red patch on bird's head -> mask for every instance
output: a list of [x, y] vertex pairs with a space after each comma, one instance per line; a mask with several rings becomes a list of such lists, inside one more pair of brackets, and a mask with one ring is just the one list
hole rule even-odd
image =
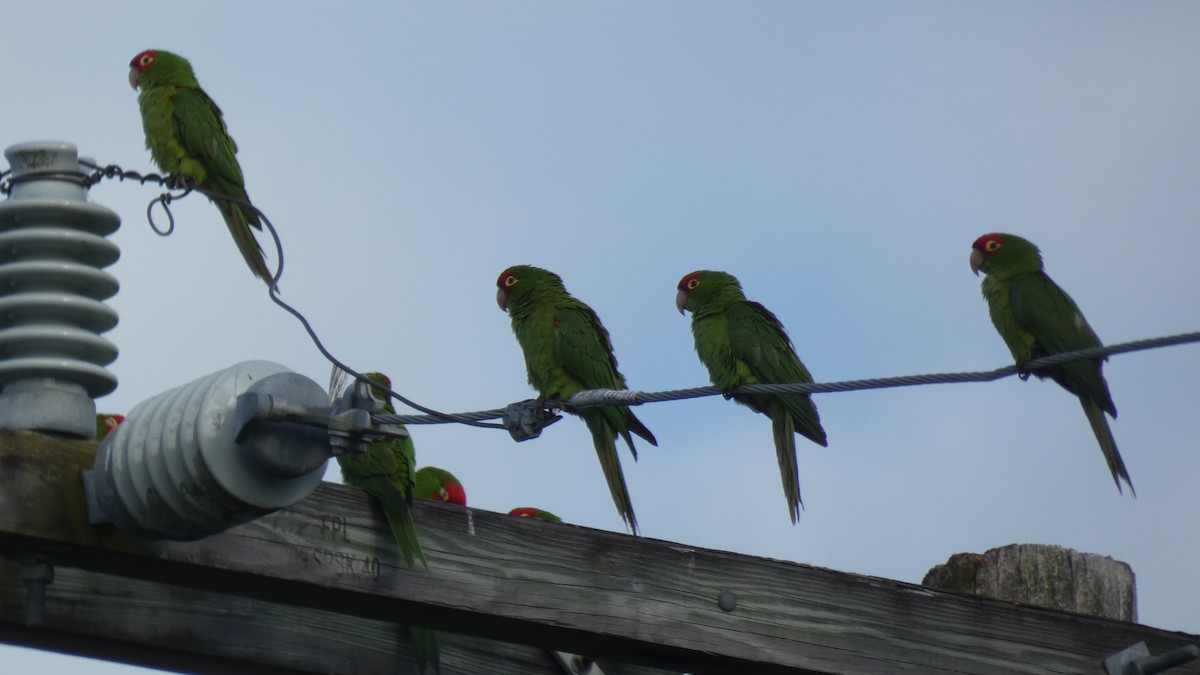
[[509, 515], [525, 517], [535, 517], [538, 509], [531, 507], [517, 507], [510, 510]]
[[111, 432], [125, 420], [124, 416], [119, 414], [113, 414], [107, 416], [104, 421], [104, 425], [106, 429], [106, 435]]
[[503, 271], [498, 277], [496, 285], [500, 288], [506, 289], [511, 287], [519, 280], [514, 273], [514, 267], [510, 267]]
[[153, 63], [157, 56], [157, 51], [152, 49], [148, 49], [136, 55], [130, 62], [130, 67], [135, 69], [141, 72], [145, 72]]
[[702, 273], [701, 271], [695, 271], [684, 276], [680, 281], [677, 287], [678, 291], [689, 292], [695, 289], [699, 284], [701, 279]]
[[452, 481], [441, 487], [434, 495], [434, 500], [456, 504], [462, 506], [466, 506], [466, 498], [465, 491], [460, 482]]
[[1005, 238], [1002, 234], [996, 233], [989, 233], [983, 235], [976, 239], [972, 246], [973, 249], [986, 253], [992, 253], [997, 249], [1005, 242]]

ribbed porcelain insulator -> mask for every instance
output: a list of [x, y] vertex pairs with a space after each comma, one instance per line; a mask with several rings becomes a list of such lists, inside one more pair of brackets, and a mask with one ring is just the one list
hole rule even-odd
[[120, 219], [112, 210], [89, 202], [75, 145], [58, 142], [36, 142], [10, 146], [4, 153], [11, 167], [11, 193], [0, 206], [0, 426], [61, 432], [90, 438], [95, 434], [95, 399], [116, 389], [117, 378], [104, 367], [116, 360], [117, 347], [99, 335], [117, 324], [117, 313], [102, 302], [118, 292], [118, 280], [102, 270], [117, 261], [120, 250], [105, 237], [118, 230]]
[[[213, 534], [300, 501], [312, 492], [323, 476], [328, 455], [328, 437], [324, 431], [282, 423], [237, 442], [237, 397], [252, 386], [293, 402], [319, 406], [328, 400], [322, 387], [278, 364], [267, 361], [247, 361], [154, 396], [134, 407], [119, 426], [103, 440], [87, 481], [90, 498], [108, 520], [127, 531], [146, 538], [190, 540]], [[276, 452], [281, 445], [297, 460], [292, 477], [264, 469], [260, 454]]]

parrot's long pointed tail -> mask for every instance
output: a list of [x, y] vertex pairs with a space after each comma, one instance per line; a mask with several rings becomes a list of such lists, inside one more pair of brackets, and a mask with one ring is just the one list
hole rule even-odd
[[222, 200], [215, 200], [220, 211], [239, 251], [250, 269], [255, 276], [270, 284], [273, 276], [266, 263], [262, 247], [253, 235], [251, 227], [262, 228], [257, 215], [239, 204]]
[[1081, 405], [1086, 415], [1106, 460], [1117, 488], [1121, 492], [1121, 480], [1123, 479], [1130, 489], [1132, 495], [1136, 498], [1136, 492], [1118, 449], [1103, 410], [1099, 405], [1085, 398], [1080, 397]]
[[640, 533], [617, 453], [615, 442], [617, 434], [609, 425], [603, 413], [597, 410], [584, 412], [583, 416], [592, 435], [594, 446], [614, 502], [624, 521], [635, 535]]
[[777, 406], [771, 416], [774, 441], [783, 488], [788, 505], [790, 515], [793, 525], [797, 522], [802, 504], [799, 487], [798, 470], [795, 447], [795, 430], [792, 416], [781, 406]]

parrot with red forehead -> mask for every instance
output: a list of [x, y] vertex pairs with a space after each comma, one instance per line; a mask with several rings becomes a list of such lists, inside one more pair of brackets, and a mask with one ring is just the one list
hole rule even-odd
[[[970, 266], [974, 273], [985, 272], [981, 287], [994, 325], [1020, 367], [1034, 359], [1058, 353], [1102, 346], [1101, 341], [1070, 296], [1044, 272], [1040, 251], [1033, 243], [1016, 235], [990, 232], [980, 237], [971, 245]], [[1065, 389], [1078, 397], [1119, 491], [1122, 479], [1136, 495], [1104, 413], [1116, 418], [1117, 412], [1102, 372], [1104, 357], [1074, 361], [1033, 371], [1040, 378], [1051, 378]]]
[[[608, 332], [592, 309], [566, 291], [561, 277], [551, 271], [528, 265], [516, 265], [503, 271], [497, 279], [497, 302], [510, 316], [513, 330], [525, 358], [529, 383], [538, 391], [540, 400], [558, 399], [564, 402], [579, 391], [599, 388], [626, 389], [625, 379], [619, 371]], [[586, 423], [615, 505], [624, 521], [636, 536], [638, 527], [616, 449], [616, 437], [622, 437], [636, 460], [637, 456], [631, 433], [657, 446], [656, 439], [627, 406], [598, 406], [573, 411]]]
[[508, 511], [509, 515], [525, 517], [557, 523], [562, 523], [562, 519], [550, 512], [534, 507], [517, 507]]
[[[141, 88], [138, 98], [147, 148], [161, 171], [176, 177], [186, 177], [204, 190], [225, 195], [249, 203], [241, 169], [236, 157], [237, 147], [228, 132], [220, 109], [199, 85], [190, 64], [185, 58], [164, 50], [149, 49], [137, 54], [130, 63], [129, 82], [134, 89]], [[270, 284], [273, 277], [266, 264], [262, 249], [250, 229], [262, 229], [259, 217], [253, 209], [231, 201], [214, 200], [240, 252], [253, 274]]]
[[124, 416], [119, 414], [112, 414], [98, 413], [96, 416], [96, 441], [101, 440], [115, 430], [117, 426], [124, 421]]
[[416, 471], [415, 478], [414, 497], [423, 498], [465, 506], [467, 502], [464, 488], [457, 478], [449, 471], [431, 466], [426, 466]]
[[[692, 312], [691, 325], [698, 357], [707, 368], [713, 385], [727, 392], [743, 385], [766, 383], [812, 383], [813, 378], [798, 356], [781, 322], [764, 306], [746, 298], [737, 279], [726, 272], [701, 270], [685, 275], [677, 285], [676, 306], [682, 315], [686, 310]], [[797, 521], [802, 503], [800, 494], [794, 434], [798, 433], [822, 446], [827, 446], [827, 438], [815, 405], [808, 394], [731, 394], [734, 400], [771, 418], [775, 448], [785, 496], [792, 522]]]

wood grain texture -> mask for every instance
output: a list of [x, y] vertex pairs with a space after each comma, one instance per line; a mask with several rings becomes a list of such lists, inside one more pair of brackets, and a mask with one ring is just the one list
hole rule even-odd
[[[1096, 673], [1103, 658], [1141, 639], [1156, 653], [1200, 640], [1195, 636], [929, 589], [916, 585], [595, 530], [422, 501], [414, 509], [431, 569], [410, 571], [404, 567], [379, 512], [359, 490], [325, 483], [302, 503], [196, 543], [141, 542], [110, 527], [89, 527], [83, 511], [79, 471], [90, 463], [94, 445], [0, 430], [0, 551], [34, 550], [57, 557], [60, 564], [111, 574], [378, 621], [418, 623], [442, 630], [693, 673]], [[737, 608], [725, 613], [716, 603], [721, 591], [733, 593]], [[1200, 665], [1192, 664], [1172, 672], [1200, 674]]]

